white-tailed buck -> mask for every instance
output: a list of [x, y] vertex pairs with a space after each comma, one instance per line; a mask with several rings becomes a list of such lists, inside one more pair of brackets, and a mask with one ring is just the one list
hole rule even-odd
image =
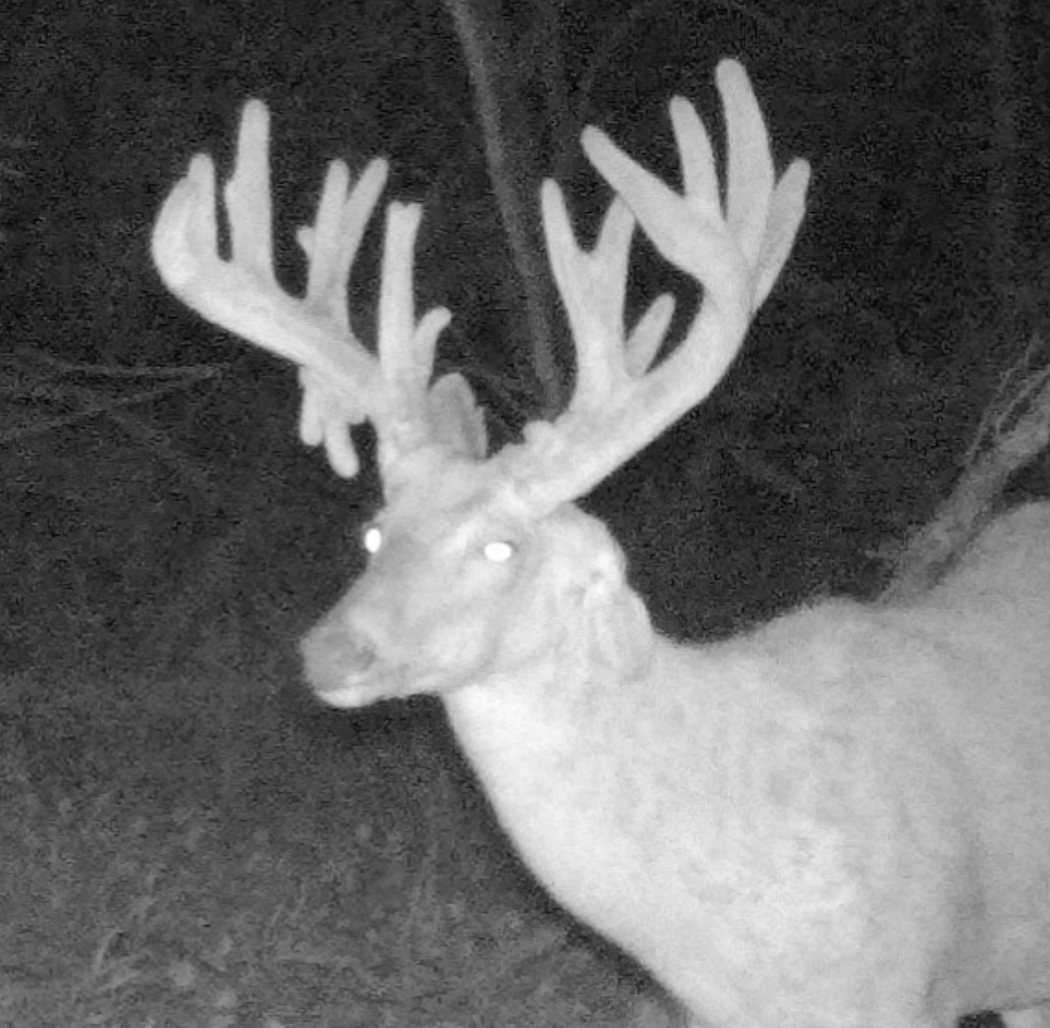
[[[725, 60], [716, 74], [726, 116], [726, 184], [721, 186], [708, 136], [690, 103], [676, 98], [669, 108], [683, 168], [680, 193], [641, 168], [594, 127], [582, 133], [586, 156], [616, 194], [592, 252], [578, 248], [558, 186], [543, 185], [542, 208], [549, 255], [578, 351], [575, 396], [556, 421], [529, 424], [522, 442], [487, 457], [483, 422], [462, 376], [431, 377], [434, 349], [448, 312], [413, 313], [412, 255], [421, 209], [392, 202], [387, 209], [376, 353], [355, 339], [347, 311], [348, 271], [384, 184], [387, 165], [374, 160], [354, 183], [341, 161], [330, 165], [315, 223], [298, 231], [310, 267], [306, 295], [295, 299], [278, 286], [272, 266], [266, 109], [251, 101], [242, 119], [235, 172], [225, 189], [232, 254], [218, 253], [214, 166], [198, 155], [163, 207], [154, 236], [154, 258], [169, 288], [208, 319], [300, 365], [303, 440], [324, 443], [338, 473], [358, 470], [348, 427], [369, 419], [376, 428], [386, 505], [365, 536], [369, 568], [303, 644], [308, 679], [322, 700], [341, 708], [421, 692], [437, 693], [507, 832], [541, 882], [571, 911], [632, 954], [681, 1000], [696, 1023], [737, 1028], [932, 1028], [981, 1009], [1022, 1012], [1028, 1022], [1050, 994], [1050, 504], [1030, 505], [1000, 519], [977, 541], [952, 575], [919, 602], [894, 607], [825, 601], [717, 646], [682, 645], [653, 633], [643, 603], [626, 583], [622, 553], [603, 525], [571, 504], [708, 395], [740, 349], [750, 320], [773, 286], [802, 219], [809, 167], [798, 160], [777, 180], [763, 120], [743, 67]], [[703, 287], [703, 302], [682, 343], [658, 361], [673, 303], [660, 297], [630, 332], [623, 327], [628, 256], [636, 223], [665, 258]]]

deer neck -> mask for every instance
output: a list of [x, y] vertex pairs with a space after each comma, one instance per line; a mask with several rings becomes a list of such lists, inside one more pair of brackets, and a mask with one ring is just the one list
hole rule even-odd
[[[644, 676], [618, 679], [609, 669], [567, 660], [558, 646], [533, 665], [510, 674], [497, 674], [443, 695], [448, 717], [464, 752], [492, 800], [501, 822], [529, 861], [543, 866], [551, 840], [563, 839], [562, 854], [574, 851], [564, 840], [577, 837], [580, 851], [596, 846], [645, 846], [651, 836], [637, 821], [652, 814], [645, 811], [653, 753], [673, 777], [676, 768], [690, 770], [691, 811], [710, 806], [714, 815], [711, 828], [717, 830], [718, 815], [714, 811], [725, 795], [718, 744], [728, 731], [739, 731], [746, 714], [742, 697], [734, 701], [732, 683], [716, 651], [682, 647], [657, 635], [652, 660]], [[668, 741], [667, 718], [690, 721], [690, 730]], [[696, 774], [698, 752], [711, 754], [707, 773], [701, 781]], [[688, 678], [689, 697], [668, 688], [668, 683]], [[609, 875], [620, 874], [611, 856]], [[673, 806], [680, 799], [669, 794], [666, 799]]]

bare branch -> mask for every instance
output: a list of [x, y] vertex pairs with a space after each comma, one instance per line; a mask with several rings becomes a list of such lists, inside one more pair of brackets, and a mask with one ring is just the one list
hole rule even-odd
[[994, 502], [1011, 477], [1050, 444], [1050, 360], [1046, 367], [1032, 370], [1035, 356], [1050, 359], [1050, 349], [1036, 332], [1021, 355], [1004, 373], [994, 397], [983, 415], [973, 443], [967, 452], [965, 469], [952, 493], [930, 522], [915, 533], [894, 557], [895, 574], [880, 598], [887, 603], [910, 600], [928, 591], [992, 518]]

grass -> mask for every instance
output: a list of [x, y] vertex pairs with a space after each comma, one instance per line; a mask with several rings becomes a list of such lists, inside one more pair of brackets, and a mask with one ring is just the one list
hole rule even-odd
[[22, 1028], [168, 1028], [335, 1028], [398, 1026], [418, 1028], [616, 1026], [671, 1028], [665, 1006], [636, 971], [554, 909], [516, 864], [430, 705], [403, 708], [390, 722], [381, 712], [343, 721], [289, 708], [248, 676], [238, 686], [229, 679], [80, 683], [58, 703], [55, 682], [40, 674], [21, 677], [4, 724], [0, 789], [0, 1025]]

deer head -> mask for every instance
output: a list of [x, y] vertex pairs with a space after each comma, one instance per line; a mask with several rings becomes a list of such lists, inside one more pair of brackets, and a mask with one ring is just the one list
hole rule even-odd
[[[576, 345], [577, 379], [570, 406], [553, 421], [528, 424], [522, 441], [488, 457], [484, 422], [465, 379], [456, 373], [432, 378], [435, 343], [450, 314], [438, 308], [417, 319], [413, 308], [412, 255], [422, 212], [417, 205], [388, 204], [375, 353], [352, 332], [346, 297], [350, 268], [386, 179], [387, 165], [374, 159], [354, 182], [342, 161], [330, 164], [314, 224], [297, 232], [310, 266], [305, 296], [294, 298], [279, 287], [273, 271], [266, 108], [254, 100], [243, 111], [234, 175], [223, 189], [232, 239], [229, 259], [217, 252], [215, 171], [209, 158], [199, 154], [163, 206], [154, 234], [153, 256], [167, 286], [206, 318], [299, 365], [303, 396], [301, 434], [307, 444], [323, 443], [338, 474], [354, 476], [359, 466], [349, 428], [367, 419], [375, 425], [386, 506], [363, 538], [371, 556], [368, 571], [304, 644], [308, 676], [324, 700], [351, 707], [393, 694], [452, 690], [467, 683], [566, 662], [637, 676], [646, 667], [653, 638], [643, 604], [625, 585], [622, 555], [602, 525], [571, 505], [708, 395], [727, 370], [788, 256], [803, 214], [809, 168], [796, 160], [777, 181], [764, 122], [743, 66], [726, 59], [716, 73], [726, 117], [727, 167], [724, 198], [709, 137], [691, 104], [677, 97], [669, 107], [682, 167], [683, 189], [675, 191], [629, 158], [596, 127], [583, 131], [582, 149], [615, 193], [592, 251], [577, 245], [561, 190], [550, 180], [542, 188], [542, 216], [551, 264]], [[629, 331], [624, 326], [624, 301], [632, 236], [638, 223], [664, 257], [699, 283], [704, 297], [683, 340], [659, 361], [673, 312], [672, 298], [659, 296]]]

